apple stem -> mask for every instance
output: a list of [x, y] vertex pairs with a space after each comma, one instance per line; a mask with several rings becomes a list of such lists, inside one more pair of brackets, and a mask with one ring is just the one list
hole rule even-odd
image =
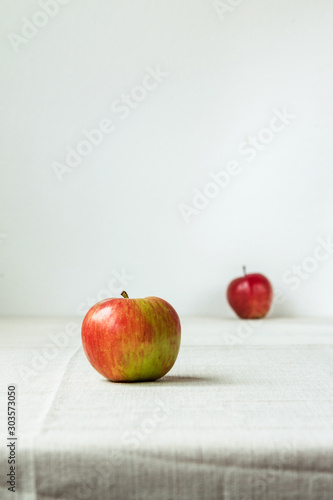
[[129, 298], [129, 297], [126, 291], [122, 291], [121, 295], [125, 298]]
[[246, 266], [241, 267], [243, 268], [243, 271], [245, 277], [246, 275]]

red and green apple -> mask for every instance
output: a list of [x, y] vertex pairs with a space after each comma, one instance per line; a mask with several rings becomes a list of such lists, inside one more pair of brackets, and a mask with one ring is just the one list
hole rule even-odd
[[81, 331], [83, 348], [89, 362], [104, 377], [115, 382], [127, 382], [152, 381], [163, 377], [173, 366], [177, 358], [181, 341], [181, 327], [180, 320], [176, 311], [169, 303], [159, 297], [135, 298], [129, 298], [126, 292], [122, 292], [122, 298], [111, 298], [100, 301], [89, 310], [84, 318]]

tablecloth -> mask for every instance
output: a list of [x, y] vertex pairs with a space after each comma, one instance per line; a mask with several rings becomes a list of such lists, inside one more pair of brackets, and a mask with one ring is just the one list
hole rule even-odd
[[[328, 319], [266, 319], [262, 321], [249, 321], [202, 318], [182, 319], [182, 345], [176, 365], [165, 377], [155, 382], [136, 384], [116, 384], [103, 379], [88, 363], [81, 348], [80, 323], [77, 318], [43, 319], [4, 319], [0, 320], [1, 422], [1, 460], [0, 499], [14, 498], [18, 500], [78, 500], [87, 499], [228, 500], [333, 500], [333, 321]], [[10, 384], [16, 385], [16, 493], [8, 492], [7, 390]]]

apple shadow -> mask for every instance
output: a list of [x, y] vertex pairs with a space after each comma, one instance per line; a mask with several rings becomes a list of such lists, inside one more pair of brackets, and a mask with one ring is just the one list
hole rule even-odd
[[176, 386], [201, 385], [228, 385], [232, 382], [229, 380], [223, 380], [217, 377], [188, 375], [183, 376], [181, 375], [166, 375], [159, 379], [152, 381], [114, 381], [108, 380], [104, 378], [100, 380], [106, 383], [132, 385], [142, 384], [146, 386], [151, 384], [158, 385], [172, 385]]
[[189, 376], [173, 375], [165, 375], [165, 376], [155, 381], [155, 383], [168, 384], [175, 384], [180, 385], [178, 384], [186, 385], [190, 384], [203, 385], [210, 385], [222, 382], [218, 377], [203, 376], [187, 375]]

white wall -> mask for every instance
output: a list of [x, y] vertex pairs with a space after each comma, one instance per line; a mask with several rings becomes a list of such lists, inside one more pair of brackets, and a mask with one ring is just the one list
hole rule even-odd
[[[224, 0], [229, 10], [217, 9], [211, 0], [77, 1], [59, 0], [59, 11], [51, 0], [47, 8], [54, 18], [35, 13], [42, 10], [37, 0], [2, 1], [1, 30], [2, 91], [1, 126], [0, 313], [6, 315], [69, 315], [83, 312], [91, 302], [116, 288], [124, 288], [113, 276], [114, 271], [132, 276], [125, 287], [131, 296], [159, 295], [170, 301], [182, 315], [232, 315], [225, 301], [225, 286], [240, 273], [244, 263], [250, 271], [264, 272], [284, 294], [284, 302], [275, 307], [274, 315], [332, 315], [333, 295], [332, 287], [333, 255], [317, 248], [319, 238], [333, 237], [332, 170], [332, 127], [333, 105], [332, 28], [333, 2], [329, 0]], [[81, 131], [95, 129], [105, 117], [113, 121], [113, 129], [76, 167], [56, 176], [53, 162], [65, 163], [66, 147], [75, 148], [84, 138]], [[186, 222], [180, 210], [181, 204], [191, 205], [195, 188], [217, 195]], [[237, 168], [221, 188], [209, 186], [210, 173], [230, 169]], [[134, 109], [119, 111], [119, 96], [133, 92], [141, 101]], [[146, 75], [157, 67], [164, 74], [146, 96], [136, 87], [143, 82], [151, 88], [155, 81]], [[296, 264], [308, 269], [301, 280], [285, 274]], [[46, 25], [33, 32], [22, 18]], [[263, 141], [251, 153], [248, 142], [259, 136]], [[279, 111], [293, 116], [284, 122], [272, 119]]]

